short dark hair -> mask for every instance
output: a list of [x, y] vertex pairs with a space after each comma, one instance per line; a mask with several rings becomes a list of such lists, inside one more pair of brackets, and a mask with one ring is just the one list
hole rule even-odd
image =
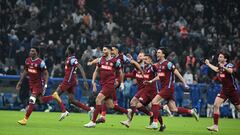
[[230, 59], [230, 55], [226, 52], [222, 51], [220, 51], [217, 56], [219, 56], [221, 53], [223, 55], [226, 60], [227, 58], [227, 63]]
[[120, 49], [116, 46], [112, 46], [113, 49], [113, 47], [116, 48], [118, 50]]
[[161, 47], [157, 50], [161, 50], [164, 55], [165, 53], [165, 58], [168, 57], [169, 53], [168, 49], [164, 47]]
[[106, 45], [104, 45], [103, 48], [105, 47], [110, 50], [112, 49], [112, 46]]
[[67, 50], [68, 48], [68, 53], [73, 54], [75, 53], [75, 49], [73, 45], [72, 45], [68, 46]]
[[36, 51], [39, 55], [40, 51], [39, 47], [35, 46], [32, 46], [31, 48], [36, 50]]
[[143, 55], [149, 57], [152, 61], [152, 56], [149, 54], [147, 54]]

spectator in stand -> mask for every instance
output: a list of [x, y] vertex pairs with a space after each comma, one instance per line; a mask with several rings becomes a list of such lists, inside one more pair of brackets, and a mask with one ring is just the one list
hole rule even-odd
[[188, 85], [192, 85], [193, 83], [193, 75], [190, 69], [188, 69], [184, 75], [183, 76], [183, 77], [185, 81]]
[[129, 108], [129, 103], [131, 98], [130, 97], [130, 92], [132, 84], [132, 82], [131, 78], [126, 78], [126, 80], [124, 82], [123, 99], [124, 99], [123, 103], [123, 107], [125, 108]]

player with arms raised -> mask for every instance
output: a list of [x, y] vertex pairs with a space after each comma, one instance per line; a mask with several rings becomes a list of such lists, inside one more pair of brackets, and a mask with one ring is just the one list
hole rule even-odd
[[214, 121], [214, 125], [206, 128], [210, 131], [214, 131], [217, 132], [219, 131], [218, 126], [218, 120], [220, 116], [220, 112], [219, 109], [222, 103], [229, 99], [234, 106], [235, 104], [235, 106], [239, 113], [240, 111], [240, 99], [237, 92], [237, 86], [236, 81], [233, 75], [234, 70], [234, 65], [230, 63], [228, 63], [229, 58], [227, 54], [222, 52], [221, 51], [218, 55], [218, 66], [215, 66], [210, 63], [208, 59], [205, 60], [205, 64], [209, 66], [213, 71], [217, 72], [218, 81], [219, 80], [220, 80], [222, 84], [222, 89], [218, 95], [217, 96], [214, 103], [214, 113], [213, 117]]
[[157, 76], [153, 79], [145, 83], [152, 83], [157, 80], [160, 80], [161, 84], [161, 89], [160, 91], [155, 97], [152, 101], [152, 106], [151, 110], [153, 113], [153, 121], [150, 127], [149, 128], [153, 129], [157, 129], [158, 127], [158, 117], [160, 114], [160, 110], [159, 112], [160, 105], [159, 105], [162, 100], [164, 99], [169, 102], [167, 103], [170, 110], [170, 111], [180, 113], [190, 114], [194, 116], [196, 118], [197, 122], [199, 118], [197, 114], [195, 109], [193, 109], [191, 110], [180, 107], [176, 107], [176, 106], [174, 98], [174, 80], [175, 75], [179, 78], [182, 83], [184, 84], [185, 88], [189, 88], [189, 87], [184, 80], [182, 76], [179, 72], [175, 67], [173, 63], [164, 58], [168, 56], [168, 52], [166, 48], [161, 48], [157, 50], [157, 57], [159, 61], [155, 64], [155, 65], [157, 69]]
[[96, 108], [93, 114], [93, 116], [92, 120], [88, 123], [84, 125], [84, 127], [91, 128], [96, 126], [96, 120], [98, 115], [101, 111], [102, 107], [102, 103], [103, 101], [108, 102], [112, 102], [111, 104], [113, 104], [113, 102], [112, 98], [113, 94], [115, 91], [115, 85], [116, 72], [119, 72], [121, 77], [121, 83], [123, 83], [123, 72], [122, 72], [120, 60], [117, 59], [111, 56], [111, 47], [109, 46], [104, 46], [103, 49], [103, 56], [99, 58], [98, 59], [97, 65], [95, 70], [93, 74], [92, 80], [93, 90], [94, 91], [96, 92], [97, 88], [96, 87], [96, 78], [98, 74], [99, 73], [101, 88], [102, 88], [96, 99]]

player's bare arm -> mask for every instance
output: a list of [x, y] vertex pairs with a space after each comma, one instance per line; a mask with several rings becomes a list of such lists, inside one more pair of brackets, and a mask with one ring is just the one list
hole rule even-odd
[[122, 70], [123, 69], [119, 69], [119, 73], [121, 78], [120, 82], [123, 83], [124, 81], [124, 74]]
[[89, 89], [88, 82], [87, 84], [87, 79], [85, 73], [85, 72], [81, 64], [79, 63], [78, 62], [77, 66], [80, 71], [84, 81], [84, 87], [87, 89]]
[[232, 74], [233, 72], [233, 68], [231, 68], [225, 67], [223, 63], [219, 63], [219, 66], [229, 73]]
[[44, 70], [43, 74], [44, 72], [43, 76], [45, 81], [45, 85], [47, 85], [48, 84], [49, 74], [47, 70]]
[[20, 90], [23, 79], [27, 76], [27, 69], [24, 69], [23, 73], [22, 73], [18, 82], [16, 86], [16, 90]]
[[98, 60], [98, 58], [95, 59], [87, 63], [88, 66], [90, 66], [94, 64], [97, 64]]
[[139, 63], [134, 60], [131, 60], [130, 63], [134, 65], [142, 74], [143, 76], [144, 73]]
[[189, 87], [186, 83], [184, 79], [180, 73], [177, 69], [174, 69], [174, 73], [184, 85], [184, 87], [188, 89]]
[[97, 75], [99, 71], [99, 69], [97, 65], [96, 68], [93, 74], [92, 79], [93, 91], [96, 92], [97, 90], [96, 85], [96, 81], [95, 83], [97, 76]]
[[214, 71], [216, 72], [220, 72], [219, 71], [218, 67], [215, 66], [211, 64], [209, 60], [207, 58], [205, 61], [205, 64], [209, 67]]
[[44, 84], [42, 95], [46, 95], [45, 94], [47, 87], [49, 76], [49, 74], [47, 70], [45, 69], [43, 72], [43, 77], [45, 81], [45, 84], [44, 82], [45, 85]]
[[145, 85], [147, 83], [151, 83], [150, 84], [158, 80], [160, 80], [159, 76], [157, 75], [156, 77], [151, 80], [147, 81], [144, 81]]

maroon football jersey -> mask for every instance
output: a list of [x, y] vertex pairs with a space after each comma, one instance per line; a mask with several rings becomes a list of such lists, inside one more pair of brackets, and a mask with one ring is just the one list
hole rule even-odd
[[75, 57], [76, 56], [71, 56], [67, 58], [65, 62], [65, 71], [64, 80], [62, 81], [70, 83], [75, 83], [77, 79], [76, 78], [76, 72], [78, 61]]
[[[156, 75], [157, 70], [156, 66], [152, 65], [145, 65], [143, 70], [144, 74], [144, 81], [148, 81], [154, 79]], [[146, 84], [145, 87], [147, 90], [152, 91], [156, 91], [156, 82], [154, 82], [150, 84]]]
[[[146, 86], [143, 84], [144, 80], [144, 79], [141, 72], [136, 69], [135, 68], [132, 72], [128, 73], [125, 74], [125, 78], [129, 78], [127, 77], [131, 78], [135, 78], [137, 81], [138, 90], [142, 89]], [[142, 64], [140, 65], [143, 70], [144, 68], [144, 64]]]
[[[220, 70], [218, 74], [217, 75], [218, 79], [221, 81], [222, 85], [222, 90], [226, 92], [231, 92], [229, 91], [237, 90], [237, 84], [235, 79], [232, 74], [229, 73], [222, 68], [219, 68]], [[230, 63], [229, 63], [225, 65], [225, 67], [230, 68], [234, 68], [234, 65]]]
[[100, 83], [101, 85], [110, 84], [114, 85], [116, 76], [116, 71], [120, 70], [121, 69], [121, 65], [120, 60], [112, 57], [108, 59], [105, 57], [101, 57], [98, 59], [98, 63], [97, 65], [99, 68]]
[[125, 64], [129, 64], [131, 61], [131, 59], [130, 59], [125, 55], [123, 53], [119, 53], [119, 54], [116, 58], [120, 60], [122, 66]]
[[27, 74], [29, 78], [29, 83], [30, 87], [35, 85], [36, 86], [43, 86], [43, 79], [42, 75], [43, 71], [47, 69], [46, 66], [45, 62], [42, 59], [38, 58], [34, 59], [36, 60], [32, 60], [32, 58], [30, 57], [26, 59], [25, 64], [25, 69], [27, 70]]
[[164, 89], [171, 89], [169, 88], [173, 89], [174, 87], [174, 85], [175, 77], [173, 72], [175, 68], [174, 64], [172, 62], [165, 60], [164, 61], [156, 63], [155, 65], [157, 69], [158, 75], [160, 79], [161, 84], [161, 88]]

